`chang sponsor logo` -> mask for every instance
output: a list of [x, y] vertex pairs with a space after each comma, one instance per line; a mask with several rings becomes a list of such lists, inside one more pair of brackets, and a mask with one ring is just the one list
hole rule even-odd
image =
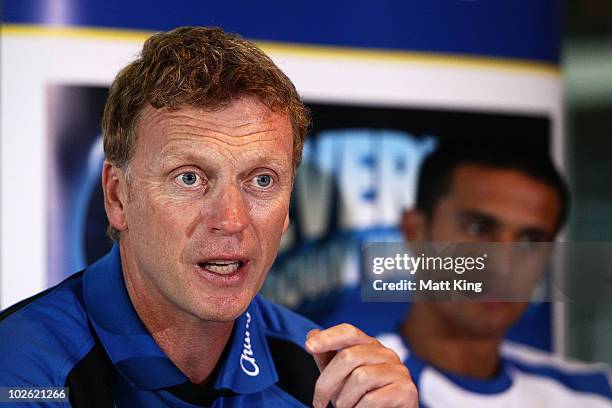
[[258, 375], [260, 371], [259, 366], [258, 366], [254, 357], [254, 353], [252, 348], [251, 339], [249, 328], [250, 323], [251, 319], [250, 313], [246, 313], [247, 320], [244, 340], [243, 349], [240, 359], [240, 366], [244, 373], [250, 376], [254, 377]]

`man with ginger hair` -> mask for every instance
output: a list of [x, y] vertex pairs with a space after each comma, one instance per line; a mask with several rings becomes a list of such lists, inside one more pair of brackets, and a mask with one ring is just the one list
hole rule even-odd
[[0, 386], [13, 387], [68, 387], [72, 406], [224, 406], [325, 407], [330, 402], [339, 407], [417, 406], [416, 391], [408, 372], [394, 352], [349, 324], [321, 330], [307, 320], [257, 295], [278, 251], [281, 237], [289, 225], [288, 211], [291, 191], [310, 117], [290, 80], [252, 43], [216, 28], [185, 27], [152, 36], [145, 43], [141, 55], [119, 73], [111, 87], [103, 118], [105, 160], [102, 173], [105, 207], [115, 245], [107, 256], [51, 289], [8, 308], [0, 317]]

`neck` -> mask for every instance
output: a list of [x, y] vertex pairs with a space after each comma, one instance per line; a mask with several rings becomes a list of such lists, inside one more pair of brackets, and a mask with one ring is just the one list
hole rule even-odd
[[211, 379], [211, 375], [216, 367], [232, 333], [234, 322], [223, 322], [205, 321], [181, 309], [176, 305], [168, 301], [153, 285], [149, 280], [143, 277], [133, 257], [129, 255], [129, 248], [121, 241], [121, 260], [125, 284], [131, 301], [139, 317], [156, 342], [169, 358], [189, 379], [192, 383], [206, 385]]
[[448, 326], [434, 311], [431, 303], [417, 303], [413, 304], [408, 316], [401, 329], [403, 335], [408, 341], [411, 351], [423, 360], [445, 372], [457, 375], [481, 379], [490, 379], [496, 375], [500, 366], [500, 359], [499, 350], [502, 340], [502, 336], [490, 336], [468, 335]]

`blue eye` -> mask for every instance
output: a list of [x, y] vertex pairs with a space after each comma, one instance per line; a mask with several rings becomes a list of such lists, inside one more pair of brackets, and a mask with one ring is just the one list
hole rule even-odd
[[256, 182], [258, 187], [264, 188], [269, 187], [272, 183], [272, 177], [268, 175], [260, 175], [253, 178]]
[[176, 178], [179, 179], [181, 183], [185, 185], [190, 186], [194, 185], [198, 181], [198, 177], [195, 173], [191, 172], [187, 172], [181, 174]]

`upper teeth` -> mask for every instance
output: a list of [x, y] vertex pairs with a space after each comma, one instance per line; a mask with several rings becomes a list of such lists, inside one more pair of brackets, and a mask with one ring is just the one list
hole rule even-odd
[[205, 269], [215, 273], [230, 273], [236, 271], [240, 265], [240, 261], [211, 261], [204, 264]]

